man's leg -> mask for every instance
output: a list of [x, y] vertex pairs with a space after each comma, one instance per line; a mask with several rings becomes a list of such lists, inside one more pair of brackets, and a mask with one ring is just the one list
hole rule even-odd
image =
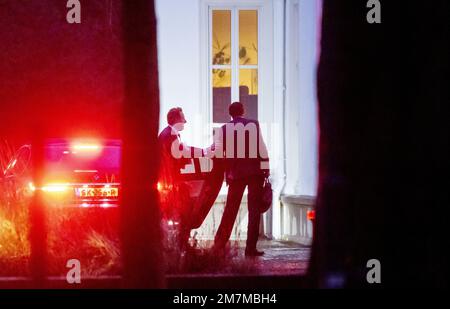
[[193, 204], [189, 192], [189, 187], [185, 182], [180, 182], [177, 186], [176, 195], [176, 199], [173, 206], [174, 206], [176, 210], [176, 214], [172, 219], [179, 222], [177, 228], [178, 235], [177, 239], [180, 250], [186, 249], [189, 240], [192, 215], [192, 210]]
[[230, 181], [227, 197], [225, 209], [222, 217], [220, 225], [216, 234], [215, 239], [214, 247], [217, 249], [223, 249], [226, 245], [229, 239], [240, 205], [245, 188], [247, 184], [244, 180], [236, 180], [231, 182]]
[[264, 177], [254, 177], [250, 179], [248, 189], [248, 226], [247, 233], [246, 252], [255, 252], [258, 239], [259, 235], [260, 215], [260, 207]]

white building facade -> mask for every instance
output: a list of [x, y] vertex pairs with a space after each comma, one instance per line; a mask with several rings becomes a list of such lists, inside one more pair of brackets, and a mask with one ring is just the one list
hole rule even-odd
[[[261, 125], [263, 135], [269, 150], [274, 197], [273, 207], [265, 214], [261, 232], [269, 238], [311, 244], [312, 223], [306, 219], [306, 211], [313, 208], [317, 188], [318, 166], [318, 126], [316, 88], [316, 72], [318, 61], [321, 5], [320, 0], [155, 0], [158, 23], [158, 47], [161, 114], [160, 121], [162, 130], [166, 123], [165, 115], [171, 107], [182, 107], [188, 122], [181, 138], [188, 144], [199, 147], [208, 147], [212, 141], [212, 128], [227, 121], [227, 105], [234, 101], [243, 101], [250, 118], [257, 118]], [[212, 239], [219, 225], [226, 198], [225, 186], [216, 203], [201, 228], [197, 230], [197, 237]], [[247, 207], [241, 207], [231, 238], [246, 239]], [[246, 205], [246, 195], [242, 202]]]

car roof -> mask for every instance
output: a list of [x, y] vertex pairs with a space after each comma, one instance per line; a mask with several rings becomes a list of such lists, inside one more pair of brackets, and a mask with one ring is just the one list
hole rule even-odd
[[103, 147], [114, 146], [118, 147], [122, 146], [122, 141], [119, 139], [97, 139], [75, 138], [51, 138], [45, 140], [45, 145], [46, 147], [57, 146], [65, 146], [70, 145], [77, 142], [82, 143], [100, 143]]

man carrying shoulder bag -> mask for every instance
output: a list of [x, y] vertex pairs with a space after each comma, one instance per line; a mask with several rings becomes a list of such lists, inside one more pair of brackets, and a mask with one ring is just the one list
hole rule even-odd
[[261, 256], [265, 253], [256, 249], [259, 233], [260, 215], [270, 207], [268, 203], [270, 198], [271, 205], [271, 188], [270, 193], [267, 186], [267, 180], [269, 176], [269, 161], [267, 149], [260, 131], [259, 123], [255, 120], [248, 119], [244, 117], [245, 112], [243, 104], [239, 102], [234, 102], [229, 107], [229, 113], [232, 118], [231, 121], [222, 126], [221, 134], [223, 143], [215, 149], [216, 156], [222, 154], [225, 159], [225, 172], [228, 189], [227, 199], [222, 219], [215, 238], [214, 247], [215, 251], [220, 251], [224, 250], [229, 239], [239, 208], [246, 187], [248, 187], [248, 218], [247, 237], [245, 253], [247, 257]]

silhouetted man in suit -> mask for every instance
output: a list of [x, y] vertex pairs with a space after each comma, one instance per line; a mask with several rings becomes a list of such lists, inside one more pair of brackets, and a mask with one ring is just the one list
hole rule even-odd
[[260, 206], [264, 179], [269, 176], [269, 166], [267, 149], [262, 137], [258, 121], [248, 119], [243, 117], [245, 112], [244, 107], [241, 102], [234, 102], [229, 107], [229, 113], [232, 118], [232, 120], [223, 126], [219, 132], [222, 136], [216, 137], [215, 148], [215, 154], [218, 158], [223, 154], [225, 161], [225, 168], [226, 180], [229, 187], [226, 204], [222, 219], [219, 228], [215, 237], [214, 249], [220, 251], [224, 249], [230, 237], [233, 226], [238, 212], [245, 188], [248, 187], [248, 222], [247, 237], [245, 253], [246, 256], [259, 256], [265, 253], [261, 251], [257, 251], [256, 247], [259, 234], [260, 214]]
[[181, 142], [180, 133], [184, 128], [186, 121], [184, 114], [181, 108], [177, 107], [169, 110], [167, 117], [168, 126], [162, 130], [158, 137], [160, 156], [160, 169], [158, 187], [160, 194], [160, 198], [163, 217], [172, 221], [172, 224], [179, 224], [178, 228], [180, 233], [178, 241], [181, 248], [184, 248], [189, 238], [190, 226], [190, 214], [192, 207], [189, 192], [189, 188], [181, 179], [181, 171], [187, 164], [191, 163], [191, 158], [186, 157], [186, 151], [190, 152], [190, 148]]
[[186, 121], [184, 114], [181, 108], [177, 107], [169, 110], [167, 117], [168, 126], [160, 132], [158, 139], [160, 148], [161, 159], [160, 163], [161, 169], [161, 175], [160, 180], [165, 181], [164, 185], [171, 184], [180, 181], [180, 170], [184, 168], [186, 164], [190, 163], [190, 159], [181, 156], [186, 147], [181, 141], [180, 132], [183, 131]]

